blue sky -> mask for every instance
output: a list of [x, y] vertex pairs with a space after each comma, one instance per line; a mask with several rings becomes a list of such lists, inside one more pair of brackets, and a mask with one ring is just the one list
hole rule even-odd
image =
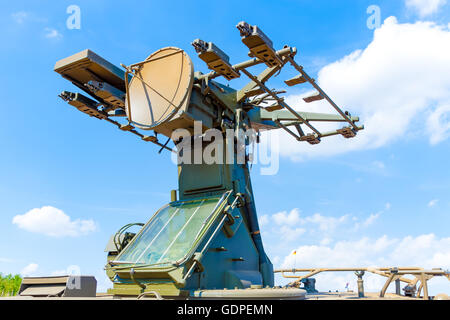
[[[105, 261], [104, 247], [110, 235], [127, 222], [146, 222], [155, 211], [169, 201], [171, 189], [176, 188], [177, 175], [168, 153], [157, 154], [156, 148], [118, 130], [107, 123], [90, 118], [70, 107], [56, 96], [63, 90], [77, 90], [52, 70], [56, 61], [88, 47], [114, 64], [138, 62], [163, 46], [181, 47], [191, 56], [196, 70], [207, 71], [203, 62], [199, 60], [190, 44], [196, 38], [213, 41], [230, 56], [233, 63], [247, 59], [247, 49], [241, 42], [235, 25], [243, 20], [261, 27], [279, 49], [286, 43], [299, 49], [297, 60], [354, 114], [361, 116], [368, 133], [359, 140], [341, 140], [335, 149], [327, 145], [309, 154], [310, 147], [283, 140], [279, 172], [272, 176], [260, 175], [258, 165], [253, 168], [253, 186], [262, 223], [263, 238], [270, 256], [276, 266], [315, 266], [321, 263], [307, 254], [293, 258], [291, 252], [339, 252], [336, 259], [326, 263], [345, 267], [352, 250], [340, 252], [343, 243], [350, 248], [367, 244], [386, 241], [386, 245], [372, 254], [361, 254], [349, 265], [384, 264], [390, 266], [404, 261], [450, 269], [450, 197], [450, 142], [447, 138], [450, 100], [449, 60], [420, 51], [408, 37], [413, 31], [429, 41], [432, 50], [450, 49], [439, 39], [449, 39], [450, 5], [438, 0], [435, 8], [430, 8], [422, 1], [348, 1], [226, 1], [172, 1], [168, 2], [112, 1], [17, 1], [3, 4], [0, 12], [1, 44], [0, 58], [6, 71], [0, 79], [0, 97], [3, 120], [0, 129], [0, 273], [18, 273], [28, 266], [31, 274], [49, 274], [77, 264], [83, 274], [95, 274], [103, 287], [107, 286], [101, 271]], [[50, 236], [42, 232], [30, 232], [13, 222], [14, 217], [44, 206], [51, 206], [63, 211], [78, 230], [75, 236]], [[384, 46], [392, 34], [415, 50], [413, 54], [405, 50], [405, 64], [378, 72], [369, 69], [400, 58]], [[81, 30], [68, 30], [66, 8], [73, 3], [81, 8]], [[379, 5], [382, 26], [375, 32], [366, 26], [369, 5]], [[425, 79], [433, 77], [439, 80], [439, 85], [428, 88], [427, 83], [413, 82], [415, 77]], [[270, 226], [270, 220], [286, 230], [289, 238], [281, 238]], [[387, 110], [381, 97], [383, 92], [399, 104]], [[377, 83], [391, 83], [389, 93], [367, 81], [377, 76]], [[405, 253], [391, 254], [400, 247], [408, 250], [421, 247], [420, 255]], [[333, 279], [332, 285], [341, 290], [350, 277]], [[414, 77], [401, 77], [408, 66], [417, 72]], [[381, 117], [386, 127], [366, 127]], [[297, 88], [290, 91], [292, 100], [306, 91]], [[83, 221], [93, 222], [95, 227], [79, 230]], [[238, 78], [230, 84], [238, 89], [246, 81]], [[359, 49], [361, 56], [343, 59]], [[411, 85], [407, 96], [395, 96]], [[349, 97], [353, 91], [368, 93], [361, 99], [362, 94]], [[358, 71], [358, 82], [349, 82], [352, 76]], [[449, 292], [449, 283], [438, 287]], [[335, 70], [347, 71], [337, 78]], [[434, 25], [423, 25], [420, 21], [432, 21]], [[348, 89], [346, 98], [338, 94]], [[273, 85], [283, 86], [280, 78]], [[440, 127], [437, 134], [433, 127], [437, 123]], [[377, 58], [370, 58], [373, 51], [377, 52]], [[417, 68], [416, 61], [427, 68]], [[369, 101], [381, 101], [379, 106]]]

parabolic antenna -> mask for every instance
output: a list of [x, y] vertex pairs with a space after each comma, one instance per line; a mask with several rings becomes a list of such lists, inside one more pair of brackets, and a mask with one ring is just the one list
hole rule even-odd
[[188, 106], [193, 85], [193, 66], [190, 58], [183, 50], [173, 47], [168, 47], [159, 50], [150, 55], [145, 61], [132, 65], [128, 69], [128, 73], [132, 73], [133, 77], [130, 82], [127, 89], [126, 110], [127, 116], [131, 123], [140, 128], [146, 130], [153, 130], [157, 127], [169, 121], [180, 109], [184, 109]]

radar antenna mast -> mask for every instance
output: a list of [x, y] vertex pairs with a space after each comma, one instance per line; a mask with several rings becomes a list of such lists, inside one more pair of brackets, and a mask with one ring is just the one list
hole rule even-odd
[[[230, 130], [236, 134], [240, 129], [253, 128], [257, 131], [279, 129], [284, 130], [297, 140], [317, 144], [325, 137], [339, 135], [348, 138], [354, 137], [363, 127], [356, 124], [360, 119], [342, 110], [306, 72], [294, 59], [298, 49], [288, 46], [275, 51], [272, 41], [256, 26], [241, 21], [237, 26], [243, 43], [248, 47], [250, 59], [233, 65], [227, 55], [213, 43], [197, 39], [191, 43], [200, 58], [212, 72], [205, 74], [194, 72], [193, 64], [186, 51], [173, 47], [162, 48], [148, 56], [144, 61], [119, 68], [87, 49], [56, 63], [54, 70], [90, 96], [65, 91], [59, 96], [71, 105], [89, 116], [115, 124], [118, 128], [138, 136], [143, 140], [178, 153], [185, 147], [184, 141], [195, 141], [186, 149], [194, 155], [198, 148], [202, 152], [211, 145], [204, 139], [209, 129], [214, 129], [223, 137]], [[211, 164], [204, 160], [178, 163], [178, 189], [171, 192], [171, 202], [155, 213], [136, 235], [130, 233], [127, 237], [115, 237], [107, 248], [108, 255], [107, 272], [114, 284], [111, 294], [140, 296], [146, 292], [155, 292], [165, 297], [186, 297], [201, 290], [209, 292], [207, 296], [212, 297], [218, 292], [208, 290], [274, 286], [273, 266], [263, 247], [249, 171], [249, 157], [245, 154], [243, 162], [239, 161], [240, 148], [226, 138], [221, 150], [232, 150], [231, 162], [221, 161]], [[308, 82], [317, 92], [303, 100], [307, 103], [325, 99], [336, 113], [319, 113], [299, 111], [290, 106], [282, 95], [287, 91], [271, 89], [267, 81], [290, 65], [298, 74], [284, 83], [289, 87]], [[214, 80], [220, 77], [230, 81], [244, 75], [251, 81], [237, 90]], [[345, 123], [345, 127], [324, 133], [316, 127], [319, 122]], [[258, 65], [265, 65], [266, 69], [256, 75], [248, 69]], [[188, 133], [183, 139], [175, 134], [180, 129]], [[296, 288], [293, 295], [300, 297], [305, 294]], [[168, 137], [166, 144], [159, 141], [160, 135]], [[251, 143], [248, 137], [243, 142], [245, 147]], [[168, 147], [169, 140], [175, 144], [175, 149]], [[153, 131], [148, 135], [142, 134], [140, 130]], [[116, 243], [123, 238], [127, 243]]]

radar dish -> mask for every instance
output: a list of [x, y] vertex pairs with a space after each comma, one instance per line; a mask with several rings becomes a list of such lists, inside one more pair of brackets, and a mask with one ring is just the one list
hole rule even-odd
[[152, 130], [168, 121], [181, 109], [185, 109], [189, 103], [191, 93], [193, 85], [194, 74], [192, 62], [188, 55], [181, 49], [173, 47], [168, 47], [159, 50], [150, 55], [146, 60], [140, 63], [130, 66], [133, 76], [128, 86], [126, 106], [126, 112], [129, 120], [136, 126], [145, 130]]

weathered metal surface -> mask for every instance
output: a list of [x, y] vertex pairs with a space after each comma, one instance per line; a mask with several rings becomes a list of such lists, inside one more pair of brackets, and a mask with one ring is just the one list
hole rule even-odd
[[97, 282], [94, 276], [84, 276], [73, 275], [69, 276], [43, 277], [24, 277], [19, 290], [19, 296], [26, 297], [24, 296], [41, 297], [50, 297], [54, 296], [61, 297], [95, 297], [96, 295]]
[[304, 300], [306, 297], [306, 291], [301, 289], [291, 288], [255, 288], [243, 289], [221, 290], [202, 290], [194, 291], [190, 298], [193, 299], [200, 299], [241, 300], [251, 299], [266, 300]]
[[[380, 298], [385, 297], [387, 289], [392, 282], [395, 282], [397, 287], [396, 291], [397, 295], [400, 295], [399, 285], [401, 281], [408, 285], [403, 289], [406, 296], [415, 296], [419, 298], [423, 289], [423, 300], [429, 300], [428, 285], [428, 280], [438, 276], [443, 276], [450, 280], [450, 271], [443, 270], [439, 268], [428, 270], [418, 267], [386, 267], [382, 268], [368, 267], [363, 267], [361, 268], [305, 268], [299, 269], [295, 268], [291, 269], [280, 269], [273, 271], [276, 273], [281, 273], [284, 278], [298, 279], [289, 284], [290, 287], [300, 287], [302, 281], [320, 273], [327, 272], [347, 272], [351, 271], [355, 273], [358, 278], [357, 282], [358, 286], [358, 296], [363, 299], [364, 295], [363, 277], [366, 272], [370, 272], [387, 278], [387, 279], [379, 294]], [[414, 277], [414, 280], [403, 276], [410, 275]], [[295, 275], [296, 272], [307, 273], [302, 275]], [[417, 285], [420, 281], [420, 285], [417, 289]], [[292, 273], [292, 275], [288, 275], [285, 273]]]

